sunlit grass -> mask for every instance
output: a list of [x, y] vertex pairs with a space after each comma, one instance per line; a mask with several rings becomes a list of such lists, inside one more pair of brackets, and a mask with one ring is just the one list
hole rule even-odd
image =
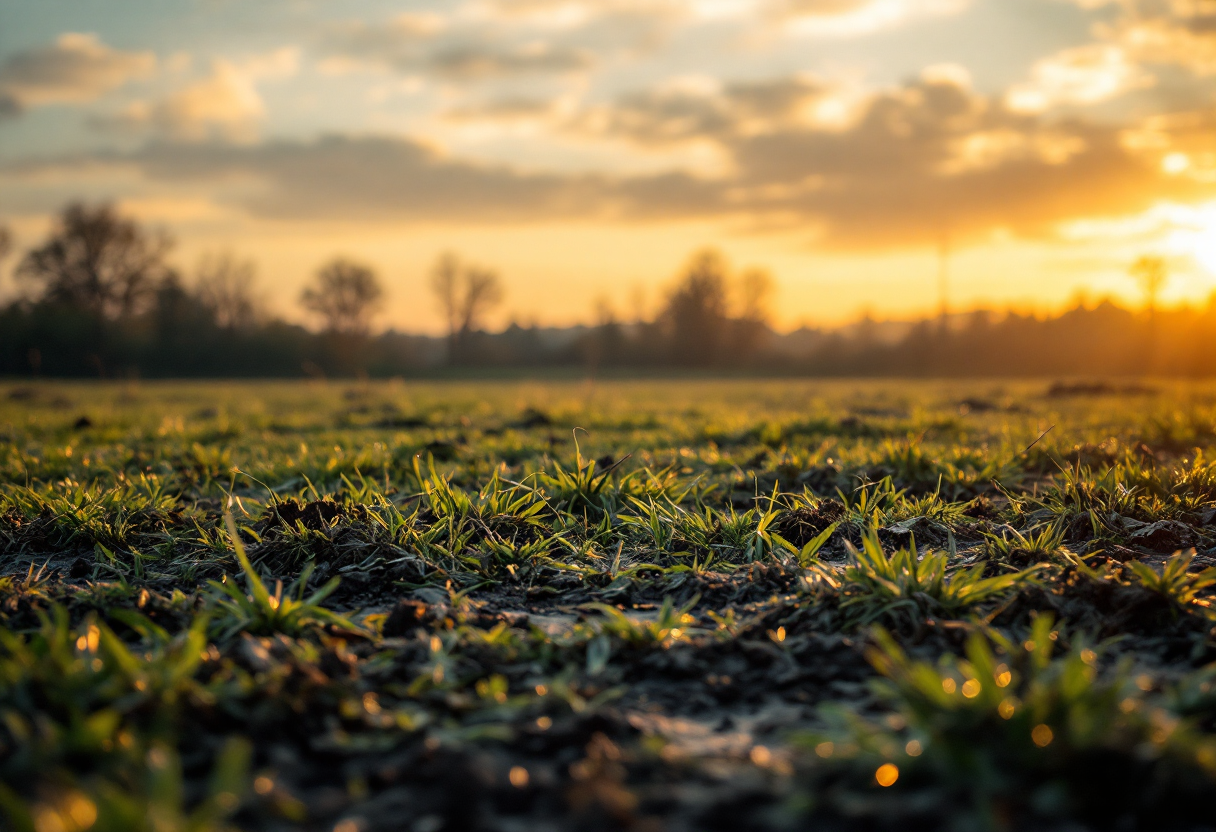
[[[642, 806], [693, 828], [733, 791], [684, 787], [709, 781], [746, 790], [736, 825], [751, 828], [882, 828], [882, 817], [913, 817], [926, 828], [1117, 828], [1124, 818], [1190, 818], [1189, 807], [1216, 796], [1216, 615], [1216, 492], [1211, 408], [1195, 389], [1171, 388], [1130, 405], [1045, 396], [1043, 384], [662, 381], [582, 384], [39, 385], [37, 394], [0, 402], [0, 812], [16, 830], [334, 828], [367, 814], [383, 825], [401, 793], [421, 807], [442, 770], [492, 813], [577, 829], [572, 801], [643, 829]], [[1136, 798], [1112, 818], [1095, 797], [1100, 783]], [[433, 828], [434, 807], [390, 818], [400, 828]]]

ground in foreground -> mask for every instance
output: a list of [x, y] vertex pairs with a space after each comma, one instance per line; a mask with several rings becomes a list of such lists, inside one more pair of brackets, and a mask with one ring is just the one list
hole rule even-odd
[[1209, 601], [1216, 582], [1216, 390], [1195, 385], [618, 382], [605, 384], [15, 385], [0, 388], [0, 814], [17, 830], [331, 830], [858, 829], [1210, 829], [1216, 786], [1216, 627]]

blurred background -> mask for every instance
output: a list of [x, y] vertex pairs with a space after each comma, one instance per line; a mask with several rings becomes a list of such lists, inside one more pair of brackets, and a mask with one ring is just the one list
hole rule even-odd
[[348, 0], [0, 0], [0, 375], [81, 377], [438, 375], [507, 370], [619, 374], [658, 371], [838, 375], [1213, 375], [1216, 364], [1216, 0]]

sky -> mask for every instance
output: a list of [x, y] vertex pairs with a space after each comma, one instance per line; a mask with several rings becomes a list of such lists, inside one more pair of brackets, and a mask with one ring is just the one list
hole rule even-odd
[[[691, 252], [712, 245], [738, 267], [765, 267], [775, 277], [774, 317], [779, 328], [839, 324], [866, 312], [882, 319], [928, 314], [938, 307], [943, 252], [949, 308], [1055, 309], [1089, 296], [1141, 302], [1127, 266], [1142, 253], [1168, 258], [1165, 303], [1199, 302], [1216, 290], [1216, 0], [291, 0], [0, 0], [0, 221], [13, 231], [18, 250], [40, 241], [69, 200], [106, 201], [177, 239], [174, 261], [187, 276], [208, 252], [228, 251], [258, 261], [259, 291], [274, 312], [301, 321], [298, 292], [322, 261], [340, 254], [376, 267], [388, 291], [379, 326], [435, 332], [442, 322], [427, 288], [428, 267], [445, 250], [499, 270], [507, 295], [494, 320], [563, 325], [586, 319], [605, 301], [623, 318], [653, 314]], [[16, 292], [11, 255], [0, 270], [0, 296]]]

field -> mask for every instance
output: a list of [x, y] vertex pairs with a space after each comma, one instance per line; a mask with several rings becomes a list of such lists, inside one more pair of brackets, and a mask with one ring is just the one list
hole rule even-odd
[[388, 830], [1215, 830], [1216, 780], [1216, 387], [1175, 383], [618, 381], [553, 383], [0, 384], [0, 818], [21, 831]]

